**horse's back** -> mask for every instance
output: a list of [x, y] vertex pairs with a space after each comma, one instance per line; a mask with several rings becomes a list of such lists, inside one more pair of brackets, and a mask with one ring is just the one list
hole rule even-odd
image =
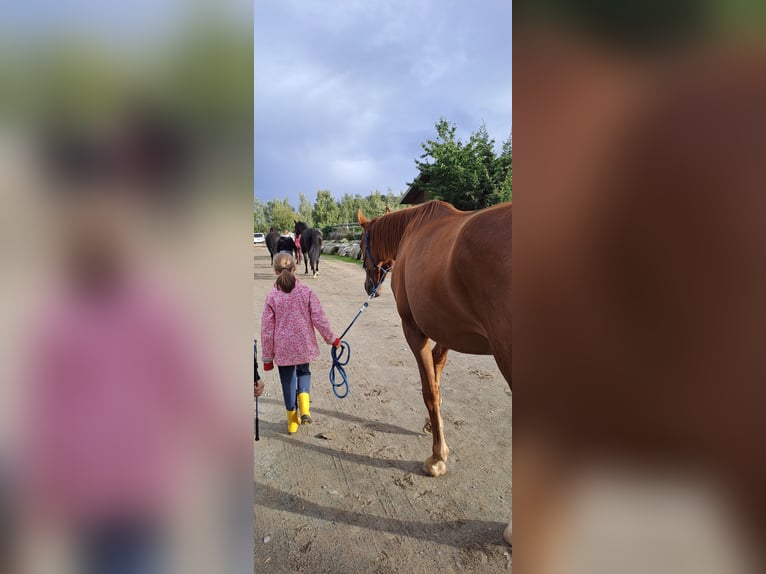
[[510, 273], [511, 265], [510, 257], [504, 257], [500, 262], [495, 259], [501, 254], [508, 255], [511, 248], [512, 232], [512, 203], [504, 203], [489, 208], [471, 213], [460, 225], [457, 231], [455, 257], [460, 258], [460, 262], [465, 265], [477, 265], [482, 267], [486, 264], [493, 264], [497, 265], [496, 269], [504, 273]]
[[493, 354], [493, 339], [501, 337], [507, 340], [510, 347], [511, 215], [511, 203], [475, 212], [449, 212], [409, 228], [400, 246], [392, 282], [400, 314], [410, 314], [425, 334], [448, 348], [471, 354]]

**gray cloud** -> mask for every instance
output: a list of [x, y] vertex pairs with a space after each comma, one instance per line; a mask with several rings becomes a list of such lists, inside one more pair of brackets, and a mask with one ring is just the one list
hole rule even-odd
[[300, 191], [313, 200], [316, 189], [329, 189], [338, 197], [345, 193], [367, 194], [376, 189], [400, 191], [417, 174], [413, 159], [421, 153], [420, 143], [435, 134], [433, 126], [441, 115], [456, 123], [463, 138], [485, 121], [499, 145], [511, 130], [511, 2], [491, 2], [367, 0], [337, 2], [305, 0], [256, 0], [254, 14], [255, 196], [263, 200], [287, 196], [295, 205]]

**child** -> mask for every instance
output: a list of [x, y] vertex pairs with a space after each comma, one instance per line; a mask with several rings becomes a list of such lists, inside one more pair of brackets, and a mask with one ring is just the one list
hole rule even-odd
[[295, 241], [294, 239], [297, 264], [301, 264], [302, 260], [302, 254], [301, 239], [300, 235], [295, 235]]
[[[166, 123], [163, 108], [157, 122], [140, 109], [125, 122], [108, 122], [109, 131], [92, 133], [87, 125], [61, 129], [42, 147], [46, 152], [42, 181], [49, 192], [56, 218], [53, 254], [38, 260], [53, 263], [52, 273], [44, 274], [46, 298], [28, 332], [26, 378], [22, 385], [22, 450], [18, 473], [20, 510], [31, 550], [42, 540], [44, 563], [48, 562], [46, 541], [53, 541], [53, 556], [70, 555], [76, 563], [52, 565], [53, 570], [90, 574], [167, 572], [175, 560], [176, 540], [188, 540], [176, 527], [183, 516], [201, 518], [201, 506], [185, 511], [197, 491], [207, 503], [210, 483], [224, 480], [239, 509], [249, 510], [236, 480], [247, 479], [252, 502], [252, 444], [249, 438], [247, 410], [233, 417], [227, 406], [229, 393], [222, 390], [217, 365], [170, 288], [154, 277], [155, 266], [135, 241], [151, 217], [161, 215], [170, 204], [170, 180], [182, 181], [185, 172], [173, 162], [184, 153], [176, 146], [185, 130], [176, 131]], [[217, 549], [215, 542], [228, 540], [216, 531], [201, 543], [199, 549]], [[213, 566], [213, 559], [204, 565], [215, 571], [231, 571]], [[216, 474], [205, 473], [207, 467], [216, 468]], [[171, 246], [159, 244], [159, 253]]]
[[318, 330], [326, 342], [336, 347], [340, 346], [340, 341], [333, 333], [317, 296], [309, 287], [297, 281], [294, 274], [296, 265], [292, 255], [279, 252], [274, 258], [273, 266], [277, 277], [274, 287], [267, 296], [262, 317], [261, 339], [263, 347], [264, 367], [267, 371], [273, 369], [273, 363], [277, 361], [287, 415], [288, 434], [296, 433], [300, 424], [311, 423], [309, 394], [310, 390], [310, 376], [309, 363], [317, 358], [319, 354], [314, 329]]

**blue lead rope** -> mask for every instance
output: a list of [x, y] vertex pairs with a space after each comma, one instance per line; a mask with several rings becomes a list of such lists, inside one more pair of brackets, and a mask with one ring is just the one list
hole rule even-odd
[[[344, 367], [349, 363], [351, 351], [350, 345], [344, 341], [341, 341], [340, 349], [332, 347], [331, 351], [332, 365], [329, 373], [329, 377], [333, 391], [336, 397], [341, 399], [347, 397], [349, 390], [348, 379]], [[336, 370], [340, 374], [342, 381], [336, 384]]]
[[[368, 306], [370, 301], [374, 298], [386, 275], [390, 268], [383, 268], [380, 280], [368, 297], [351, 322], [340, 336], [341, 344], [339, 348], [331, 347], [332, 366], [329, 373], [329, 378], [332, 386], [333, 392], [337, 398], [342, 399], [348, 395], [349, 391], [349, 387], [348, 378], [344, 367], [349, 363], [351, 354], [351, 347], [343, 338]], [[336, 372], [340, 375], [341, 381], [336, 383]]]

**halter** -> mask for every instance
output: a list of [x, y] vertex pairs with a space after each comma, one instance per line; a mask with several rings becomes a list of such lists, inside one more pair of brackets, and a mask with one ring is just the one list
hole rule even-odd
[[372, 255], [370, 246], [371, 242], [371, 235], [369, 225], [365, 232], [366, 258], [373, 262], [373, 267], [380, 269], [383, 273], [378, 284], [375, 289], [375, 292], [383, 281], [387, 272], [391, 270], [393, 263], [386, 266], [380, 265]]

